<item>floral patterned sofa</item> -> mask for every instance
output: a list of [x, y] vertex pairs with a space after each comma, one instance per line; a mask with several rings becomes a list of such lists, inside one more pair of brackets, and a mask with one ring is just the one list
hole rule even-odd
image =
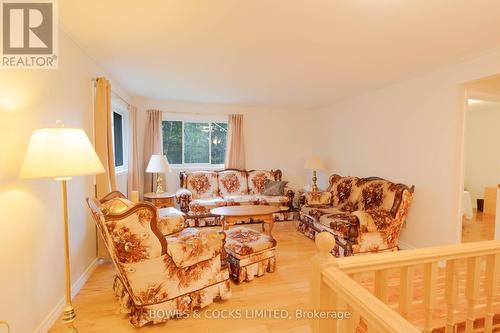
[[181, 210], [187, 214], [186, 221], [188, 226], [220, 225], [219, 218], [211, 214], [210, 210], [215, 207], [233, 205], [270, 205], [282, 207], [282, 211], [273, 215], [275, 220], [292, 220], [294, 216], [293, 205], [294, 191], [286, 188], [283, 196], [270, 196], [262, 194], [267, 180], [282, 181], [282, 170], [267, 171], [263, 170], [249, 170], [225, 169], [218, 171], [204, 171], [180, 172], [180, 188], [176, 193], [177, 202], [180, 204]]
[[[174, 236], [165, 237], [158, 226], [171, 222], [177, 224], [177, 217], [169, 220], [158, 215], [159, 211], [151, 204], [145, 202], [134, 204], [115, 191], [101, 200], [86, 199], [95, 222], [107, 248], [117, 272], [114, 283], [114, 290], [121, 303], [123, 312], [129, 313], [131, 323], [136, 327], [140, 327], [150, 322], [159, 323], [174, 317], [184, 317], [191, 309], [204, 307], [211, 304], [215, 298], [226, 299], [231, 296], [229, 278], [224, 249], [225, 235], [214, 230], [208, 229], [201, 230], [189, 228], [180, 231]], [[162, 230], [174, 230], [173, 226]]]
[[414, 186], [410, 187], [403, 184], [397, 184], [377, 177], [363, 178], [332, 175], [329, 179], [329, 186], [325, 192], [308, 192], [301, 194], [298, 230], [313, 239], [318, 232], [327, 231], [334, 235], [336, 241], [336, 245], [332, 253], [336, 256], [347, 256], [372, 252], [397, 250], [399, 236], [402, 226], [405, 221], [414, 191]]

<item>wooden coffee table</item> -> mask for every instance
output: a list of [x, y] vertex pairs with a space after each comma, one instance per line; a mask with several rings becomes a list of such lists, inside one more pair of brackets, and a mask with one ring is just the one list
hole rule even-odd
[[263, 232], [265, 232], [265, 224], [269, 224], [267, 234], [271, 236], [272, 230], [274, 225], [273, 214], [281, 211], [279, 207], [256, 205], [246, 205], [242, 206], [230, 206], [213, 208], [210, 212], [214, 215], [222, 216], [222, 222], [223, 230], [226, 230], [237, 222], [243, 219], [250, 219], [263, 222], [262, 227]]

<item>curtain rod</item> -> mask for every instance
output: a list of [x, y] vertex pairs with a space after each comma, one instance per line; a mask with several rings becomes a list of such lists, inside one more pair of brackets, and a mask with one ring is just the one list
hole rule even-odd
[[[169, 111], [157, 110], [160, 111], [163, 113], [178, 114], [184, 114], [199, 115], [218, 116], [228, 116], [232, 114], [226, 113], [214, 113], [196, 112], [189, 112], [173, 111]], [[242, 114], [235, 114], [238, 115], [244, 115]], [[151, 109], [149, 110], [153, 110], [155, 109]]]
[[[120, 99], [129, 107], [132, 105], [128, 102], [126, 100], [113, 90], [111, 90], [111, 93], [116, 97]], [[94, 84], [94, 87], [97, 81], [97, 79], [96, 78], [92, 78], [91, 80]]]

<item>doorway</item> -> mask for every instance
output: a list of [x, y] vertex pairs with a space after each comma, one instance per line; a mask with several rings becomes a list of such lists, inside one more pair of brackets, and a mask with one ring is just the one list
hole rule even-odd
[[495, 238], [495, 228], [497, 217], [500, 213], [497, 209], [500, 198], [499, 190], [500, 176], [500, 76], [476, 81], [466, 84], [467, 94], [467, 99], [464, 130], [464, 141], [463, 182], [464, 186], [462, 196], [462, 242], [491, 240]]

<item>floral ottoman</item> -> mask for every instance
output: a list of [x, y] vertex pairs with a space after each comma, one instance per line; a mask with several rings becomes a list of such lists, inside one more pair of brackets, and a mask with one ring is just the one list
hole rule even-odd
[[270, 273], [274, 272], [276, 267], [275, 251], [277, 242], [273, 237], [255, 230], [245, 227], [234, 227], [226, 231], [226, 240], [225, 249], [227, 253], [227, 257], [230, 275], [231, 279], [237, 283], [244, 281], [249, 281], [253, 280], [254, 276], [260, 276], [264, 275], [266, 271]]

